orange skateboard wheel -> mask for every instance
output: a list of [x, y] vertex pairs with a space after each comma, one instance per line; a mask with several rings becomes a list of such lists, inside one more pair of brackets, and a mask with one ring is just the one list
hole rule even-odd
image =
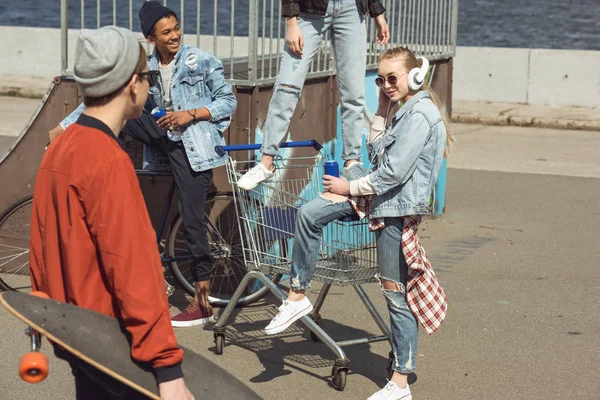
[[44, 292], [40, 291], [34, 291], [30, 292], [30, 296], [31, 295], [39, 297], [48, 299], [50, 298], [49, 295]]
[[37, 352], [30, 352], [21, 357], [19, 368], [19, 374], [22, 380], [31, 383], [37, 383], [43, 381], [48, 376], [49, 368], [48, 358], [43, 353]]

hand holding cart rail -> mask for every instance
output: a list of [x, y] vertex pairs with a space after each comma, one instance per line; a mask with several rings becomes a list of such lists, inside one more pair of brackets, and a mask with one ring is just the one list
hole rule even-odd
[[[244, 294], [247, 286], [254, 280], [258, 280], [281, 300], [288, 298], [268, 276], [290, 272], [291, 258], [290, 250], [293, 242], [297, 211], [300, 207], [319, 195], [322, 190], [321, 172], [327, 156], [318, 142], [310, 141], [281, 143], [281, 148], [311, 147], [318, 151], [316, 155], [281, 157], [275, 161], [277, 165], [274, 179], [260, 184], [250, 192], [237, 188], [237, 180], [248, 170], [256, 164], [256, 160], [238, 161], [230, 157], [227, 166], [228, 179], [232, 188], [242, 241], [244, 261], [249, 271], [241, 281], [229, 304], [224, 310], [214, 328], [216, 354], [223, 354], [226, 324], [239, 297]], [[390, 340], [390, 331], [361, 286], [362, 284], [376, 281], [374, 277], [377, 269], [376, 259], [375, 236], [368, 228], [368, 221], [335, 220], [324, 229], [315, 273], [313, 279], [324, 283], [312, 313], [300, 319], [309, 330], [313, 341], [321, 340], [337, 355], [332, 371], [333, 384], [340, 392], [345, 387], [349, 361], [341, 347]], [[381, 330], [383, 335], [336, 342], [323, 330], [323, 323], [319, 312], [332, 285], [353, 286], [365, 306]], [[258, 150], [261, 144], [218, 146], [215, 151], [223, 155], [228, 152]]]

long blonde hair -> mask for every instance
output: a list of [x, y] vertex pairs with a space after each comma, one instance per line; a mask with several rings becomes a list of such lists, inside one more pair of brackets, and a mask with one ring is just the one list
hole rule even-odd
[[[380, 55], [379, 61], [395, 58], [402, 58], [407, 72], [412, 70], [414, 68], [421, 68], [422, 60], [417, 59], [412, 51], [405, 47], [397, 47], [388, 49]], [[436, 106], [441, 114], [446, 131], [446, 144], [444, 153], [444, 157], [448, 159], [450, 143], [454, 141], [454, 138], [449, 129], [449, 119], [445, 108], [442, 104], [437, 94], [424, 82], [419, 91], [427, 90], [428, 91], [433, 102]]]

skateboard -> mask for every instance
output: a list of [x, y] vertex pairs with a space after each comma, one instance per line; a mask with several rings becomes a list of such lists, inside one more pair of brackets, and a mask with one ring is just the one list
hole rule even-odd
[[[30, 337], [32, 351], [22, 356], [18, 371], [22, 379], [28, 382], [35, 383], [44, 380], [49, 372], [48, 359], [40, 350], [42, 335], [76, 357], [151, 399], [160, 399], [155, 378], [150, 367], [134, 361], [130, 355], [130, 345], [127, 334], [117, 319], [103, 314], [69, 304], [50, 299], [43, 292], [33, 292], [29, 294], [17, 292], [1, 292], [0, 303], [11, 313], [29, 326], [26, 332]], [[182, 347], [185, 355], [182, 367], [186, 384], [196, 399], [212, 398], [221, 399], [261, 399], [231, 374], [202, 356]]]

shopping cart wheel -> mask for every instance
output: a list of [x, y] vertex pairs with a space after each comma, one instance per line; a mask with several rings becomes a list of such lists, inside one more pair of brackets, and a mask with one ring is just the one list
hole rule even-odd
[[223, 333], [215, 333], [214, 335], [215, 349], [215, 354], [218, 355], [222, 355], [224, 346], [225, 337]]
[[[386, 379], [391, 380], [392, 378], [393, 372], [394, 372], [392, 368], [394, 358], [393, 357], [393, 353], [391, 350], [389, 353], [388, 360], [388, 364], [386, 369], [388, 374]], [[417, 381], [417, 377], [416, 373], [410, 373], [408, 376], [408, 381], [409, 385], [413, 385]]]
[[410, 373], [408, 376], [407, 381], [408, 379], [408, 384], [411, 385], [415, 384], [417, 381], [417, 377], [416, 373]]
[[343, 391], [345, 387], [346, 383], [347, 373], [349, 364], [348, 360], [336, 360], [336, 361], [332, 369], [332, 379], [334, 387], [339, 391]]
[[387, 375], [387, 379], [390, 380], [391, 380], [393, 373], [392, 364], [393, 366], [394, 357], [393, 359], [394, 356], [392, 351], [390, 351], [388, 357], [388, 363], [386, 369], [388, 374]]
[[[320, 314], [312, 314], [310, 315], [314, 322], [322, 329], [323, 329], [324, 325], [321, 317]], [[321, 340], [320, 339], [311, 329], [310, 334], [311, 340], [314, 342], [318, 342]]]

